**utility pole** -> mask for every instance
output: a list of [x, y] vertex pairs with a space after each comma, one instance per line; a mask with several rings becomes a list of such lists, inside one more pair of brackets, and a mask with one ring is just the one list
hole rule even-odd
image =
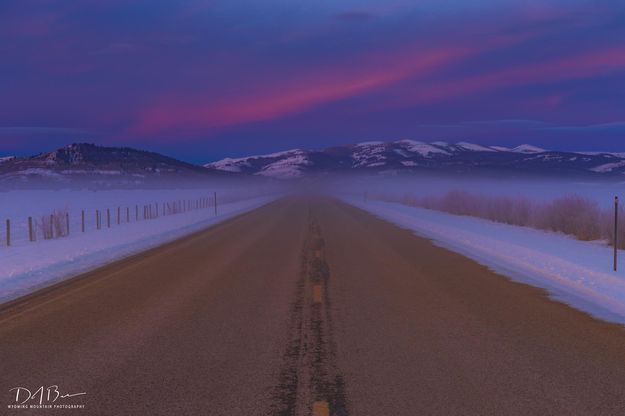
[[618, 219], [619, 203], [619, 199], [617, 195], [615, 198], [615, 204], [614, 227], [614, 269], [615, 273], [617, 271], [618, 253]]

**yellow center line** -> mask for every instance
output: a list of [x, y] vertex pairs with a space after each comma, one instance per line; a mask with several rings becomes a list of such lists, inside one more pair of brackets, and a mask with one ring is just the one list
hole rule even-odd
[[316, 303], [322, 303], [323, 299], [322, 297], [323, 289], [322, 291], [323, 287], [321, 284], [315, 284], [313, 287], [313, 302]]
[[312, 411], [312, 415], [315, 416], [329, 416], [329, 407], [328, 402], [324, 401], [315, 401], [313, 405]]

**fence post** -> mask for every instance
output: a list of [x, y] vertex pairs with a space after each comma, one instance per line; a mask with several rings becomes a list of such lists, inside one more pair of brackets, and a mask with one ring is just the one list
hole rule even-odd
[[70, 226], [69, 217], [69, 213], [66, 213], [66, 232], [68, 237], [70, 233]]
[[111, 223], [110, 220], [110, 210], [111, 209], [107, 208], [107, 228], [110, 228]]
[[81, 232], [84, 233], [85, 231], [85, 212], [83, 209], [81, 212]]
[[217, 214], [217, 193], [215, 190], [214, 195], [214, 213], [216, 217]]
[[117, 212], [117, 225], [119, 225], [121, 221], [121, 209], [118, 205]]
[[615, 205], [614, 224], [614, 269], [615, 273], [617, 271], [618, 255], [618, 218], [619, 204], [619, 200], [618, 196], [616, 196], [614, 201]]
[[130, 221], [130, 214], [129, 207], [127, 207], [126, 214], [126, 222], [129, 223]]
[[10, 246], [11, 244], [11, 236], [10, 223], [10, 219], [7, 219], [6, 222], [6, 240], [7, 246]]
[[50, 215], [50, 231], [49, 236], [50, 234], [50, 239], [53, 239], [54, 237], [54, 215]]
[[138, 205], [135, 206], [136, 210], [135, 210], [136, 212], [135, 213], [136, 221], [140, 220], [139, 219], [139, 214]]
[[29, 241], [32, 242], [34, 241], [33, 230], [33, 224], [32, 217], [28, 217], [29, 238]]
[[97, 210], [95, 211], [96, 217], [96, 230], [99, 230], [100, 229], [99, 222], [99, 210]]

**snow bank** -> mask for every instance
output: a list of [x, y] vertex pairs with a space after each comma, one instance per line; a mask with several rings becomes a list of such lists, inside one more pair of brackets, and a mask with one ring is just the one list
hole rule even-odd
[[18, 244], [11, 247], [0, 247], [0, 303], [8, 301], [36, 290], [122, 258], [165, 243], [220, 222], [237, 215], [257, 208], [277, 198], [273, 196], [257, 197], [240, 201], [220, 204], [216, 216], [212, 208], [188, 211], [180, 214], [164, 216], [154, 219], [128, 223], [121, 226], [85, 233], [73, 233], [68, 237], [52, 240]]
[[366, 203], [359, 198], [345, 198], [346, 202], [370, 212], [381, 218], [428, 238], [438, 245], [460, 253], [514, 280], [546, 289], [554, 299], [561, 301], [604, 320], [625, 324], [625, 266], [617, 273], [612, 271], [612, 249], [601, 242], [584, 242], [559, 234], [522, 227], [496, 223], [471, 217], [453, 215], [425, 209], [405, 206], [397, 203], [370, 201]]

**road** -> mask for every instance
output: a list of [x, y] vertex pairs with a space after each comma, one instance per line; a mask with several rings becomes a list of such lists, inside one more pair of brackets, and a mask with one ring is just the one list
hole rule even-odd
[[[513, 282], [472, 261], [334, 199], [293, 197], [280, 200], [191, 236], [110, 265], [0, 308], [0, 364], [1, 414], [178, 415], [583, 415], [625, 415], [625, 331], [621, 326], [605, 323], [550, 299], [541, 290]], [[28, 388], [33, 394], [29, 404], [40, 403], [36, 391], [41, 385], [64, 394], [86, 393], [53, 402], [84, 407], [76, 409], [33, 410], [7, 409], [15, 401], [16, 387]]]

